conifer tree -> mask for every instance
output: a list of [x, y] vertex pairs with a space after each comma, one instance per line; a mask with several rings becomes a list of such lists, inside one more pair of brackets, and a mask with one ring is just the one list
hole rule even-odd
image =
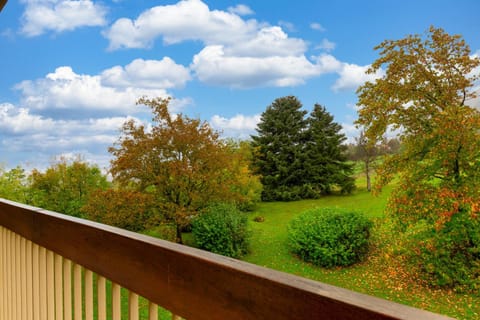
[[257, 128], [258, 135], [252, 137], [253, 141], [254, 153], [253, 166], [258, 174], [262, 176], [261, 181], [264, 187], [262, 194], [262, 199], [266, 201], [279, 200], [292, 200], [301, 198], [300, 189], [303, 179], [303, 167], [302, 152], [303, 137], [306, 127], [305, 115], [307, 111], [301, 110], [302, 106], [301, 102], [294, 96], [288, 96], [276, 99], [262, 114], [261, 120]]
[[353, 166], [347, 162], [346, 150], [347, 146], [343, 144], [346, 139], [345, 135], [340, 133], [342, 126], [335, 122], [333, 117], [324, 107], [316, 103], [307, 121], [308, 128], [305, 133], [306, 139], [304, 146], [304, 172], [305, 184], [310, 192], [312, 197], [330, 193], [334, 187], [339, 187], [342, 193], [350, 193], [354, 188], [354, 180], [351, 176], [353, 171]]

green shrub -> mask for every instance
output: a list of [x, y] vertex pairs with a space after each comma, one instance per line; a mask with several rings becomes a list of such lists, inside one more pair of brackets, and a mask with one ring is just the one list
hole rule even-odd
[[303, 212], [300, 216], [291, 221], [288, 228], [289, 244], [293, 253], [294, 253], [304, 260], [323, 267], [347, 266], [359, 261], [368, 249], [368, 243], [372, 222], [361, 214], [336, 208], [318, 208]]
[[240, 257], [248, 252], [249, 242], [247, 227], [247, 216], [241, 212], [232, 204], [219, 203], [211, 206], [192, 221], [192, 232], [196, 243], [199, 248], [219, 254], [235, 258]]
[[405, 258], [410, 270], [415, 272], [421, 278], [436, 287], [449, 287], [461, 292], [469, 291], [477, 293], [480, 288], [480, 221], [473, 219], [465, 212], [460, 212], [454, 215], [439, 230], [426, 221], [422, 220], [409, 227], [403, 236], [405, 241], [400, 241], [403, 243], [402, 254]]
[[451, 288], [460, 292], [478, 292], [480, 288], [480, 237], [479, 200], [478, 191], [468, 188], [455, 190], [445, 186], [430, 184], [418, 184], [411, 186], [402, 186], [395, 191], [394, 196], [389, 202], [387, 214], [392, 225], [393, 235], [392, 239], [394, 252], [399, 260], [402, 261], [411, 278], [421, 279], [430, 286]]

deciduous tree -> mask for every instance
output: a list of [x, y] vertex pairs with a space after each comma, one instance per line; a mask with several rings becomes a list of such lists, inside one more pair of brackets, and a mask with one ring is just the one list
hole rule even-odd
[[359, 118], [357, 123], [365, 127], [365, 135], [373, 141], [378, 141], [389, 128], [398, 129], [402, 148], [398, 154], [388, 156], [378, 170], [377, 190], [396, 177], [400, 177], [400, 184], [389, 201], [388, 212], [395, 225], [395, 232], [411, 250], [404, 250], [406, 259], [410, 264], [408, 270], [417, 270], [434, 285], [460, 286], [479, 289], [480, 242], [478, 238], [480, 224], [478, 220], [480, 197], [480, 112], [469, 104], [475, 96], [473, 84], [479, 77], [478, 70], [480, 59], [471, 55], [469, 47], [459, 35], [450, 35], [442, 30], [431, 27], [426, 37], [413, 35], [400, 40], [386, 40], [375, 49], [380, 50], [380, 58], [374, 62], [368, 72], [373, 73], [385, 67], [385, 76], [373, 82], [368, 82], [359, 88]]
[[181, 231], [201, 209], [210, 203], [219, 201], [234, 202], [238, 199], [239, 193], [233, 187], [239, 177], [231, 167], [234, 162], [234, 155], [226, 142], [219, 137], [219, 133], [213, 130], [208, 123], [179, 114], [173, 116], [169, 113], [168, 106], [170, 100], [158, 98], [152, 99], [141, 98], [137, 103], [149, 107], [153, 114], [152, 127], [148, 128], [131, 120], [126, 122], [123, 126], [121, 136], [115, 145], [108, 150], [114, 157], [111, 163], [111, 172], [115, 181], [119, 182], [124, 188], [132, 188], [138, 191], [153, 194], [163, 216], [176, 225], [177, 242], [182, 242], [182, 236]]
[[31, 201], [33, 205], [41, 207], [50, 210], [74, 216], [82, 216], [81, 209], [85, 204], [90, 194], [99, 189], [105, 189], [109, 187], [109, 183], [106, 177], [97, 166], [89, 164], [78, 157], [72, 161], [62, 158], [56, 163], [51, 166], [44, 172], [34, 169], [30, 176]]

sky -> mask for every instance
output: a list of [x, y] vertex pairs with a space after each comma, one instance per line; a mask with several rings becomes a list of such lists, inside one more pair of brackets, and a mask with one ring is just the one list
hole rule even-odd
[[430, 26], [440, 27], [450, 34], [461, 34], [470, 46], [473, 54], [480, 54], [480, 0], [343, 0], [329, 1], [299, 0], [256, 1], [252, 0], [227, 1], [219, 0], [150, 1], [140, 0], [10, 0], [0, 14], [0, 162], [6, 169], [20, 165], [28, 169], [45, 169], [57, 158], [81, 155], [83, 159], [107, 169], [111, 158], [107, 150], [120, 138], [120, 127], [128, 118], [147, 123], [151, 118], [148, 108], [134, 104], [139, 97], [172, 97], [170, 111], [207, 121], [225, 137], [245, 139], [254, 133], [262, 112], [277, 98], [294, 94], [302, 103], [305, 110], [310, 111], [315, 103], [325, 106], [349, 138], [353, 139], [359, 133], [353, 124], [356, 118], [356, 89], [366, 81], [372, 80], [383, 74], [366, 75], [365, 71], [379, 56], [373, 48], [384, 40], [400, 39], [410, 34], [425, 34]]

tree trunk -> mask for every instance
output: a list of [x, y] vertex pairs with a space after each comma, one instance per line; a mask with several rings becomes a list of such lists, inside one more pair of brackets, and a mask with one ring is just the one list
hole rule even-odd
[[181, 227], [178, 223], [176, 226], [176, 243], [183, 244], [182, 233]]
[[370, 170], [370, 164], [369, 166], [370, 161], [368, 160], [366, 160], [365, 163], [365, 171], [366, 175], [367, 191], [370, 192], [371, 192], [371, 187]]

